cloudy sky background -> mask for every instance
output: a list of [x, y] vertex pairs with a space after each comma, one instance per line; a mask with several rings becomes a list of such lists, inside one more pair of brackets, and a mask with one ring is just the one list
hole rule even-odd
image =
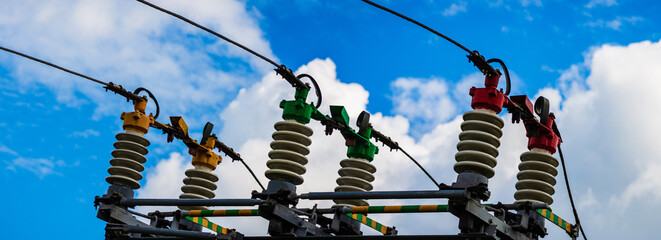
[[[425, 23], [485, 55], [505, 60], [513, 76], [512, 95], [525, 94], [533, 99], [541, 95], [549, 97], [564, 139], [563, 148], [576, 203], [587, 235], [593, 239], [654, 238], [661, 197], [661, 150], [657, 138], [661, 133], [657, 123], [661, 68], [661, 35], [658, 16], [659, 4], [652, 1], [597, 0], [585, 1], [474, 1], [396, 1], [380, 2]], [[466, 60], [461, 50], [426, 31], [358, 1], [327, 2], [315, 1], [204, 1], [184, 2], [171, 0], [154, 2], [195, 20], [299, 72], [313, 75], [319, 82], [324, 98], [321, 110], [327, 112], [329, 105], [345, 105], [353, 120], [364, 108], [372, 113], [373, 126], [399, 142], [441, 182], [452, 183], [456, 175], [452, 169], [462, 113], [470, 109], [469, 87], [481, 85], [482, 77]], [[199, 138], [205, 122], [213, 122], [221, 140], [241, 153], [262, 180], [273, 124], [280, 119], [279, 100], [293, 98], [293, 89], [259, 59], [178, 20], [133, 1], [30, 1], [4, 0], [0, 15], [0, 45], [39, 57], [105, 81], [111, 81], [132, 89], [143, 86], [154, 92], [161, 106], [161, 121], [172, 115], [184, 116], [194, 137]], [[48, 235], [57, 239], [73, 238], [102, 239], [104, 223], [94, 217], [93, 196], [103, 194], [114, 134], [121, 131], [120, 113], [133, 108], [118, 96], [106, 93], [99, 85], [6, 53], [0, 55], [0, 127], [0, 178], [6, 192], [0, 200], [10, 211], [43, 211], [47, 216], [13, 214], [0, 220], [8, 237]], [[181, 142], [167, 143], [161, 134], [154, 130], [147, 135], [152, 143], [138, 197], [178, 197], [184, 170], [190, 167], [190, 158]], [[309, 124], [315, 131], [305, 182], [298, 191], [331, 191], [346, 149], [340, 135], [324, 136], [320, 123]], [[522, 125], [506, 124], [495, 177], [490, 181], [493, 202], [512, 202], [519, 158], [527, 142]], [[428, 179], [402, 154], [383, 147], [373, 163], [377, 166], [375, 190], [434, 189]], [[401, 234], [456, 234], [456, 219], [449, 214], [415, 214], [407, 215], [374, 215], [375, 220], [398, 228]], [[258, 187], [241, 165], [225, 159], [216, 172], [221, 177], [217, 197], [242, 198]], [[213, 221], [251, 235], [266, 235], [266, 222], [258, 218], [218, 218]], [[574, 223], [563, 180], [559, 176], [553, 208], [556, 213]], [[408, 203], [440, 203], [436, 200], [371, 201], [372, 205]], [[563, 232], [548, 223], [549, 239], [567, 239]], [[504, 112], [501, 116], [509, 123], [509, 116]], [[366, 234], [377, 233], [364, 227]]]

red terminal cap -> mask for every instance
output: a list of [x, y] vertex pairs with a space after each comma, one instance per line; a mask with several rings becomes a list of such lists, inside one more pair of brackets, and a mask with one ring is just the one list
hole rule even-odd
[[503, 106], [508, 100], [502, 91], [498, 90], [497, 87], [500, 75], [496, 75], [492, 76], [485, 76], [485, 88], [480, 88], [472, 87], [469, 92], [472, 97], [471, 107], [474, 109], [489, 109], [495, 111], [498, 115], [502, 110]]
[[[554, 120], [555, 118], [553, 114], [549, 114], [545, 124], [534, 118], [530, 119], [523, 119], [523, 122], [526, 129], [526, 135], [529, 139], [528, 144], [528, 149], [531, 150], [534, 148], [542, 149], [546, 150], [552, 154], [556, 152], [557, 148], [561, 142], [560, 138], [553, 130]], [[534, 113], [534, 107], [529, 98], [524, 95], [519, 95], [515, 96], [509, 96], [510, 102], [505, 107], [513, 107], [515, 103], [526, 113], [531, 117]]]
[[538, 130], [538, 136], [531, 136], [530, 130], [528, 127], [527, 121], [523, 121], [526, 126], [527, 134], [529, 138], [528, 145], [528, 149], [531, 150], [535, 148], [543, 149], [549, 151], [551, 155], [556, 152], [558, 146], [560, 145], [561, 141], [560, 137], [553, 132], [552, 128], [554, 120], [554, 116], [550, 115], [545, 126], [535, 120], [534, 123], [539, 125]]

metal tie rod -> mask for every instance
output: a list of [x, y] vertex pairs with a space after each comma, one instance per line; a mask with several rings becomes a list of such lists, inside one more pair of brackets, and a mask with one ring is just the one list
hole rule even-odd
[[125, 206], [131, 207], [136, 206], [250, 206], [259, 205], [265, 203], [266, 201], [258, 199], [124, 199], [120, 201], [120, 205]]
[[119, 231], [127, 233], [136, 233], [151, 234], [165, 236], [169, 236], [189, 238], [196, 239], [216, 239], [216, 235], [212, 233], [201, 232], [180, 230], [168, 229], [159, 228], [151, 227], [144, 227], [127, 225], [109, 224], [106, 228], [107, 231]]
[[335, 199], [411, 199], [434, 198], [465, 198], [467, 194], [466, 190], [460, 189], [458, 190], [443, 190], [421, 191], [382, 191], [360, 192], [315, 192], [305, 193], [298, 196], [299, 198], [304, 199], [326, 200]]

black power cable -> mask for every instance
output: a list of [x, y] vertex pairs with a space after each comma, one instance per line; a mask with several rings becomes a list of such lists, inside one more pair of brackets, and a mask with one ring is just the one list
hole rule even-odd
[[397, 16], [413, 23], [443, 38], [454, 44], [463, 50], [469, 53], [469, 60], [474, 62], [474, 63], [485, 75], [496, 74], [495, 70], [490, 66], [489, 67], [488, 63], [497, 62], [502, 66], [505, 73], [506, 79], [506, 88], [505, 95], [509, 95], [510, 90], [511, 86], [510, 80], [509, 73], [503, 61], [495, 58], [487, 60], [485, 65], [484, 57], [480, 55], [477, 51], [472, 51], [467, 48], [456, 41], [445, 35], [415, 20], [401, 14], [395, 11], [373, 2], [368, 0], [362, 0], [362, 1], [371, 5], [378, 8], [393, 14]]
[[160, 107], [156, 99], [152, 93], [148, 90], [144, 88], [140, 87], [134, 91], [134, 94], [138, 95], [141, 91], [145, 91], [154, 102], [156, 107], [156, 114], [154, 115], [154, 119], [157, 119], [160, 113]]
[[443, 34], [417, 21], [392, 10], [380, 5], [368, 0], [361, 0], [364, 2], [388, 12], [400, 17], [417, 25], [449, 41], [470, 54], [473, 54], [473, 51], [470, 50], [464, 46], [454, 40]]
[[400, 147], [399, 150], [403, 153], [419, 167], [427, 176], [435, 185], [435, 186], [440, 188], [440, 184], [433, 178], [423, 166], [410, 155], [404, 150]]
[[281, 66], [274, 61], [256, 52], [249, 48], [244, 46], [239, 43], [232, 40], [231, 39], [220, 34], [195, 22], [175, 13], [143, 0], [136, 0], [139, 2], [149, 6], [160, 11], [168, 14], [186, 22], [199, 28], [218, 37], [239, 47], [262, 59], [267, 62], [268, 62], [276, 67], [280, 67]]
[[393, 141], [390, 137], [386, 136], [382, 133], [372, 128], [372, 137], [376, 139], [377, 142], [381, 142], [386, 146], [387, 146], [393, 150], [400, 150], [424, 172], [430, 180], [434, 183], [436, 187], [440, 188], [441, 186], [440, 185], [423, 166], [402, 148], [397, 142]]
[[583, 238], [587, 240], [585, 233], [580, 222], [576, 208], [574, 202], [570, 186], [569, 184], [567, 171], [565, 165], [564, 157], [560, 146], [558, 144], [558, 152], [561, 160], [561, 164], [563, 169], [563, 173], [566, 185], [567, 190], [573, 212], [574, 217], [576, 221], [576, 224], [579, 228]]
[[320, 107], [322, 99], [320, 88], [317, 82], [313, 77], [308, 74], [301, 74], [296, 77], [300, 79], [306, 77], [310, 79], [313, 84], [313, 85], [315, 88], [315, 92], [318, 99], [317, 102], [316, 107], [317, 109]]
[[511, 85], [510, 76], [507, 68], [504, 62], [501, 60], [497, 58], [493, 58], [486, 61], [488, 63], [496, 62], [500, 64], [503, 69], [506, 79], [506, 89], [504, 93], [505, 96], [509, 95], [511, 89]]
[[124, 90], [121, 86], [110, 83], [107, 83], [97, 79], [88, 76], [68, 69], [49, 62], [41, 59], [36, 58], [26, 54], [20, 52], [5, 48], [0, 46], [0, 49], [29, 59], [46, 65], [63, 71], [72, 74], [89, 80], [100, 84], [105, 85], [107, 90], [111, 90], [123, 96], [133, 100], [137, 100], [142, 99], [137, 94], [142, 91], [147, 92], [149, 96], [154, 102], [156, 106], [156, 113], [154, 119], [158, 118], [160, 112], [160, 108], [158, 103], [156, 99], [152, 93], [148, 90], [141, 87], [135, 90], [133, 94]]
[[[301, 82], [299, 78], [301, 75], [298, 77], [294, 76], [289, 69], [288, 69], [283, 65], [279, 64], [274, 61], [239, 43], [221, 34], [214, 31], [178, 14], [148, 2], [144, 0], [135, 0], [137, 1], [151, 7], [164, 13], [168, 14], [203, 30], [228, 42], [248, 52], [275, 66], [278, 73], [282, 74], [282, 77], [288, 81], [295, 87], [306, 87], [306, 85]], [[315, 91], [318, 98], [317, 109], [321, 104], [321, 92], [316, 82], [313, 78], [306, 74], [302, 75], [308, 77], [312, 80], [315, 87]]]
[[262, 184], [261, 181], [260, 181], [252, 170], [243, 159], [239, 159], [239, 160], [245, 167], [256, 181], [263, 191], [267, 190], [266, 189]]
[[100, 84], [107, 86], [109, 86], [109, 84], [100, 80], [84, 75], [54, 64], [25, 54], [9, 49], [0, 46], [0, 49], [9, 52], [29, 59], [58, 69], [77, 76], [81, 77]]

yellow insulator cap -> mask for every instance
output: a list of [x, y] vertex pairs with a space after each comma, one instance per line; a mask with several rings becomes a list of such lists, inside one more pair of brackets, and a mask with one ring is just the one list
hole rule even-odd
[[222, 157], [217, 154], [213, 153], [211, 149], [208, 149], [203, 147], [199, 147], [193, 151], [191, 151], [193, 156], [192, 163], [195, 166], [204, 166], [211, 169], [211, 170], [215, 170], [218, 164], [222, 161]]
[[131, 112], [125, 113], [127, 112], [121, 114], [121, 119], [123, 119], [123, 129], [138, 132], [143, 134], [147, 134], [150, 124], [153, 119], [152, 117], [148, 116], [143, 113], [137, 111], [135, 112]]

